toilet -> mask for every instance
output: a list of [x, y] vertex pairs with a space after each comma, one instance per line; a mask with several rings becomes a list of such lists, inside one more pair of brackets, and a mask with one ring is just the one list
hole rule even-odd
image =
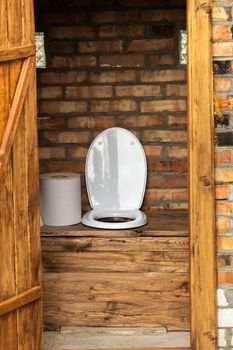
[[85, 170], [87, 193], [92, 210], [86, 213], [82, 218], [82, 223], [87, 226], [103, 229], [123, 229], [139, 227], [147, 224], [147, 215], [140, 210], [143, 200], [145, 192], [147, 176], [147, 166], [146, 157], [142, 146], [137, 137], [129, 131], [125, 129], [117, 127], [113, 127], [105, 130], [97, 136], [91, 145], [87, 154]]

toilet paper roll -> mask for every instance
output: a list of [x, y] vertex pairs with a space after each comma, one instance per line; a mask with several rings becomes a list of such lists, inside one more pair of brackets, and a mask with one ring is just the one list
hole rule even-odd
[[73, 225], [81, 222], [81, 196], [80, 175], [75, 173], [63, 172], [58, 173], [49, 173], [40, 175], [40, 186], [41, 208], [41, 214], [42, 220], [44, 225], [59, 226]]

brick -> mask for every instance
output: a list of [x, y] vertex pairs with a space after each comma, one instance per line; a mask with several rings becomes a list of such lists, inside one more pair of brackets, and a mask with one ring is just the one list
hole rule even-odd
[[218, 272], [218, 284], [233, 284], [233, 275], [232, 271], [228, 271], [230, 272]]
[[[233, 308], [222, 308], [218, 309], [218, 327], [233, 327]], [[233, 276], [233, 273], [232, 274]]]
[[186, 126], [187, 124], [187, 116], [185, 115], [169, 115], [168, 118], [168, 125], [171, 126]]
[[91, 67], [96, 66], [96, 57], [94, 56], [88, 55], [85, 55], [81, 56], [55, 56], [51, 57], [49, 65], [54, 68], [59, 68], [86, 67]]
[[232, 74], [233, 72], [233, 61], [231, 60], [220, 60], [216, 61], [215, 59], [213, 66], [214, 70], [214, 74]]
[[187, 147], [178, 147], [172, 146], [167, 148], [168, 156], [169, 159], [178, 159], [187, 158], [187, 154], [188, 152]]
[[215, 151], [215, 159], [216, 163], [224, 164], [226, 163], [230, 163], [232, 159], [232, 153], [231, 149], [226, 149], [216, 148]]
[[150, 201], [170, 200], [187, 200], [188, 194], [187, 189], [148, 189], [145, 195], [145, 200]]
[[59, 98], [62, 97], [62, 88], [57, 86], [55, 87], [41, 87], [37, 89], [37, 97], [40, 99]]
[[233, 108], [233, 96], [214, 96], [214, 111], [217, 112], [221, 111], [232, 110]]
[[217, 92], [229, 92], [231, 90], [232, 86], [233, 78], [224, 77], [215, 77], [214, 80], [214, 91]]
[[83, 143], [87, 143], [89, 140], [89, 132], [85, 131], [47, 131], [43, 133], [43, 137], [47, 142], [52, 143], [59, 144], [57, 143], [67, 144], [74, 143], [78, 143], [82, 144]]
[[222, 269], [231, 268], [233, 267], [233, 255], [225, 253], [223, 254], [224, 253], [217, 255], [217, 267]]
[[138, 19], [138, 11], [133, 10], [125, 11], [102, 11], [104, 10], [100, 11], [92, 12], [91, 17], [91, 21], [97, 23], [107, 23], [116, 22], [114, 23], [123, 22], [137, 21]]
[[218, 249], [226, 249], [233, 250], [233, 237], [218, 237], [217, 240], [217, 245]]
[[50, 40], [49, 45], [49, 50], [50, 54], [74, 54], [76, 49], [76, 43], [73, 41], [63, 41], [65, 40], [59, 41], [54, 41]]
[[142, 55], [101, 55], [99, 60], [100, 62], [100, 66], [105, 67], [137, 67], [144, 66], [144, 56]]
[[112, 86], [67, 86], [65, 90], [65, 97], [68, 98], [101, 98], [112, 97]]
[[105, 116], [103, 117], [99, 116], [97, 117], [81, 116], [79, 117], [69, 117], [67, 121], [68, 123], [68, 127], [71, 128], [107, 128], [114, 127], [115, 125], [115, 118], [112, 116]]
[[165, 176], [161, 175], [155, 175], [157, 176], [151, 175], [148, 177], [147, 184], [147, 189], [149, 189], [151, 187], [161, 187], [165, 185]]
[[46, 72], [40, 73], [39, 78], [40, 76], [40, 82], [44, 84], [50, 84], [48, 85], [55, 84], [61, 84], [66, 83], [68, 84], [73, 83], [77, 83], [85, 81], [87, 78], [87, 72], [77, 71], [70, 71], [64, 72], [58, 71], [60, 72]]
[[[153, 145], [146, 145], [144, 146], [144, 150], [145, 152], [147, 157], [152, 158], [157, 158], [161, 157], [162, 146], [161, 148], [161, 146]], [[151, 176], [149, 176], [148, 181], [150, 177]]]
[[187, 95], [187, 86], [183, 84], [168, 84], [166, 87], [166, 94], [168, 97], [173, 96], [177, 96], [186, 97]]
[[165, 119], [161, 116], [155, 115], [141, 115], [141, 114], [137, 116], [121, 116], [118, 118], [119, 122], [119, 125], [127, 128], [131, 128], [138, 127], [136, 128], [152, 127], [160, 125], [163, 123], [163, 119]]
[[41, 117], [37, 119], [38, 127], [39, 129], [50, 128], [48, 129], [55, 128], [64, 128], [65, 126], [65, 118], [61, 117]]
[[230, 189], [229, 185], [216, 185], [215, 188], [215, 198], [218, 199], [227, 199], [229, 195], [230, 191]]
[[96, 72], [91, 72], [90, 77], [90, 81], [94, 83], [108, 83], [127, 82], [135, 82], [136, 76], [136, 75], [135, 71], [129, 70], [126, 70], [122, 71], [116, 71]]
[[71, 161], [73, 162], [53, 162], [45, 163], [44, 166], [44, 171], [47, 172], [62, 172], [66, 171], [71, 172], [83, 173], [85, 170], [85, 165], [84, 161], [80, 162], [75, 162]]
[[138, 96], [136, 97], [145, 96], [161, 96], [161, 89], [159, 85], [125, 85], [123, 86], [117, 86], [115, 89], [116, 95], [119, 96]]
[[229, 231], [229, 220], [225, 218], [217, 218], [216, 223], [216, 232], [219, 233], [225, 233]]
[[141, 24], [113, 24], [111, 25], [101, 25], [98, 30], [98, 33], [100, 37], [119, 37], [117, 36], [132, 37], [140, 36], [144, 34], [145, 34], [145, 26]]
[[233, 42], [215, 42], [217, 43], [213, 43], [213, 50], [212, 50], [214, 58], [215, 57], [219, 57], [217, 56], [223, 57], [232, 56], [233, 54]]
[[103, 40], [101, 41], [93, 41], [79, 42], [78, 44], [78, 48], [79, 52], [84, 53], [103, 52], [115, 52], [122, 51], [123, 49], [123, 41], [121, 40], [110, 40], [112, 41]]
[[158, 21], [181, 21], [186, 19], [186, 11], [181, 9], [164, 9], [159, 10], [146, 10], [141, 12], [141, 17], [142, 21], [153, 21], [151, 22]]
[[[78, 7], [101, 7], [106, 6], [106, 0], [98, 0], [98, 2], [95, 1], [97, 0], [69, 0], [69, 6]], [[108, 6], [114, 5], [115, 3], [115, 1], [113, 0], [108, 0], [107, 3]]]
[[135, 1], [129, 0], [118, 0], [118, 4], [125, 7], [136, 7], [134, 8], [143, 7], [141, 8], [150, 7], [163, 7], [164, 5], [164, 0], [157, 0], [156, 2], [153, 0], [133, 0]]
[[216, 168], [215, 171], [215, 178], [216, 182], [233, 182], [233, 171], [232, 167], [228, 168], [228, 167], [226, 168]]
[[44, 10], [43, 15], [43, 21], [45, 21], [45, 23], [56, 25], [63, 24], [68, 24], [72, 23], [72, 24], [85, 22], [87, 19], [87, 15], [85, 11], [58, 11], [60, 10], [56, 11], [53, 7], [53, 11], [45, 12]]
[[128, 47], [128, 51], [130, 52], [147, 51], [152, 51], [169, 50], [173, 50], [174, 48], [175, 43], [173, 38], [169, 39], [143, 39], [133, 40], [129, 43]]
[[183, 160], [179, 160], [174, 161], [158, 161], [149, 163], [148, 166], [149, 171], [166, 172], [187, 172], [188, 168], [188, 162]]
[[157, 23], [150, 25], [150, 30], [153, 36], [158, 37], [168, 38], [172, 38], [175, 36], [176, 32], [176, 27], [174, 22], [170, 22], [166, 23]]
[[101, 100], [97, 101], [97, 100], [91, 102], [91, 111], [94, 112], [98, 112], [125, 111], [131, 112], [137, 110], [137, 106], [135, 101], [133, 100], [124, 99], [120, 100]]
[[88, 151], [88, 147], [83, 147], [81, 146], [77, 147], [71, 146], [73, 147], [68, 147], [67, 150], [67, 157], [70, 158], [86, 158], [87, 153]]
[[176, 130], [171, 130], [173, 131], [167, 130], [144, 130], [143, 135], [143, 140], [145, 141], [152, 142], [160, 142], [164, 143], [165, 142], [185, 142], [187, 139], [187, 133], [186, 131]]
[[212, 28], [212, 38], [215, 42], [216, 41], [232, 40], [233, 39], [232, 34], [232, 26], [228, 24], [223, 24], [225, 25], [214, 25]]
[[166, 186], [169, 187], [187, 187], [188, 185], [188, 180], [187, 175], [167, 175], [166, 180]]
[[40, 147], [39, 150], [39, 159], [43, 159], [60, 158], [64, 158], [65, 156], [65, 148], [63, 147]]
[[51, 101], [47, 102], [42, 102], [40, 105], [40, 112], [43, 113], [64, 113], [81, 112], [85, 112], [87, 109], [87, 102], [85, 101], [77, 101], [79, 102], [73, 101]]
[[49, 37], [53, 39], [68, 39], [87, 38], [91, 38], [95, 36], [95, 32], [93, 27], [89, 26], [54, 26], [50, 28], [49, 33]]
[[216, 204], [216, 214], [219, 215], [225, 215], [232, 216], [233, 212], [233, 202], [221, 201], [217, 201]]
[[184, 202], [182, 203], [178, 203], [172, 202], [174, 203], [169, 203], [169, 205], [164, 208], [167, 209], [175, 209], [175, 210], [179, 209], [188, 210], [188, 205], [187, 200], [184, 204]]
[[182, 111], [186, 111], [186, 100], [154, 100], [152, 101], [144, 101], [140, 102], [140, 108], [141, 112], [145, 113], [148, 112], [160, 112], [167, 111], [171, 112]]
[[214, 6], [213, 5], [212, 12], [212, 21], [215, 22], [222, 21], [226, 21], [230, 19], [231, 17], [231, 9], [230, 7]]
[[168, 69], [164, 70], [158, 70], [154, 71], [154, 70], [141, 71], [140, 75], [142, 83], [143, 82], [157, 82], [172, 81], [185, 81], [186, 79], [186, 71], [182, 69]]
[[152, 66], [168, 66], [175, 65], [175, 58], [174, 54], [156, 54], [156, 53], [148, 57], [148, 64]]

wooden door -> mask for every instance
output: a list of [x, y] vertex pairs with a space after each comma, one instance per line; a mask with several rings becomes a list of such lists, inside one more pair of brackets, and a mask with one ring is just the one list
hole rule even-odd
[[37, 151], [35, 65], [34, 30], [33, 4], [32, 0], [0, 0], [0, 7], [0, 156], [0, 350], [38, 350], [42, 348], [41, 284], [41, 262], [38, 193], [38, 158]]

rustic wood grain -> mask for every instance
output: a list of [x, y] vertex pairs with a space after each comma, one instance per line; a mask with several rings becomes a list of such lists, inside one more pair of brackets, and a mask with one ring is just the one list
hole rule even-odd
[[2, 315], [0, 317], [0, 349], [35, 350], [42, 350], [41, 286], [40, 238], [39, 231], [38, 180], [37, 135], [36, 127], [35, 88], [34, 28], [33, 1], [29, 0], [8, 1], [2, 0], [0, 4], [0, 113], [0, 142], [2, 146], [1, 159], [3, 163], [0, 191], [0, 228], [1, 232], [0, 239], [0, 307]]
[[[64, 236], [59, 235], [55, 237], [43, 232], [52, 228], [43, 227], [42, 240], [44, 303], [44, 318], [47, 329], [56, 329], [62, 325], [97, 326], [163, 326], [169, 329], [189, 329], [189, 248], [187, 232], [187, 211], [179, 211], [175, 213], [169, 210], [161, 213], [163, 218], [159, 224], [160, 211], [149, 213], [149, 225], [140, 229], [142, 236], [135, 236], [135, 231], [107, 231], [107, 236], [102, 238], [105, 234], [105, 230], [97, 230], [78, 225], [74, 227], [65, 227]], [[168, 229], [174, 221], [175, 231], [183, 233], [177, 237], [170, 235]], [[167, 233], [162, 237], [160, 230]], [[60, 228], [53, 228], [58, 232]]]
[[35, 54], [35, 45], [30, 45], [26, 46], [14, 47], [8, 49], [0, 50], [0, 62], [8, 62], [11, 60], [15, 60], [23, 58], [26, 58], [30, 56], [34, 56]]
[[62, 236], [101, 237], [141, 237], [146, 236], [150, 237], [167, 236], [171, 236], [188, 237], [188, 214], [186, 210], [156, 210], [154, 211], [150, 211], [149, 215], [150, 215], [149, 223], [143, 227], [133, 229], [123, 230], [108, 230], [94, 229], [87, 227], [82, 224], [65, 227], [44, 226], [41, 228], [42, 236]]
[[214, 147], [213, 143], [214, 127], [212, 104], [213, 94], [213, 89], [212, 85], [213, 79], [211, 41], [211, 1], [196, 0], [194, 1], [188, 1], [187, 16], [188, 14], [188, 41], [189, 45], [188, 54], [188, 98], [189, 130], [189, 186], [190, 234], [190, 268], [191, 302], [191, 326], [192, 350], [215, 350], [217, 345], [216, 320], [216, 297], [215, 238], [215, 211], [214, 174]]

